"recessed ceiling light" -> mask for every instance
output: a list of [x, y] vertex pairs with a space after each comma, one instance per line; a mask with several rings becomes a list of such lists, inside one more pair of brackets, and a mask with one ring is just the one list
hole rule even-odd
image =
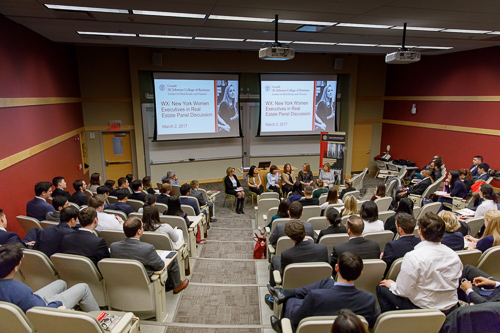
[[484, 34], [492, 32], [493, 31], [480, 30], [476, 30], [458, 29], [445, 29], [440, 31], [441, 32], [459, 33], [472, 34]]
[[321, 42], [303, 41], [294, 41], [293, 44], [302, 44], [319, 45], [335, 45], [338, 43], [328, 42]]
[[441, 49], [445, 50], [449, 49], [453, 49], [453, 47], [431, 46], [416, 46], [413, 48], [426, 49]]
[[182, 36], [164, 35], [155, 35], [143, 34], [139, 34], [139, 37], [150, 38], [156, 38], [173, 39], [192, 39], [192, 37], [190, 36]]
[[46, 7], [50, 9], [60, 10], [77, 11], [97, 12], [112, 13], [128, 14], [129, 12], [128, 10], [122, 9], [100, 8], [93, 7], [71, 6], [63, 5], [45, 4]]
[[203, 19], [207, 16], [204, 14], [182, 13], [172, 12], [153, 11], [141, 10], [140, 10], [132, 10], [133, 14], [141, 15], [158, 16], [172, 17], [193, 18]]
[[83, 35], [96, 35], [111, 36], [130, 37], [136, 37], [136, 34], [124, 33], [119, 33], [101, 32], [93, 32], [81, 31], [77, 31], [78, 34]]
[[243, 21], [262, 22], [272, 22], [275, 20], [273, 19], [265, 18], [245, 17], [235, 16], [215, 15], [211, 15], [210, 14], [209, 19], [224, 20]]
[[392, 25], [385, 25], [367, 24], [347, 23], [339, 23], [334, 26], [339, 27], [345, 27], [364, 28], [383, 29], [387, 29], [393, 27]]
[[290, 24], [309, 25], [331, 26], [335, 25], [338, 22], [329, 22], [317, 21], [313, 21], [293, 20], [279, 19], [278, 22], [281, 23]]
[[364, 44], [348, 43], [337, 43], [337, 45], [342, 46], [352, 46], [369, 47], [374, 47], [379, 45], [377, 44]]
[[230, 38], [226, 38], [208, 37], [195, 37], [196, 40], [202, 40], [219, 41], [229, 41], [242, 42], [245, 40], [243, 39]]
[[[420, 27], [412, 27], [408, 26], [407, 25], [406, 30], [415, 31], [425, 31], [434, 32], [438, 32], [446, 28], [438, 28]], [[399, 30], [403, 30], [405, 28], [402, 26], [396, 26], [389, 29]]]

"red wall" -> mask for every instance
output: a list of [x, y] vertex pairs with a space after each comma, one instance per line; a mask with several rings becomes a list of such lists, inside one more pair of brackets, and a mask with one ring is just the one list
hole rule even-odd
[[[419, 63], [407, 65], [388, 65], [386, 96], [500, 96], [500, 47], [483, 49], [437, 56], [423, 56]], [[474, 133], [469, 133], [387, 124], [383, 124], [381, 151], [385, 151], [385, 146], [390, 145], [392, 158], [402, 158], [414, 161], [421, 167], [429, 163], [434, 155], [442, 155], [448, 170], [471, 167], [473, 155], [481, 155], [491, 168], [500, 169], [500, 156], [495, 148], [500, 146], [500, 137], [481, 134], [481, 129]], [[499, 102], [386, 101], [384, 107], [384, 119], [396, 120], [500, 130]], [[412, 104], [416, 104], [417, 114], [413, 116], [410, 112]], [[493, 182], [494, 187], [500, 185]]]
[[[56, 44], [5, 18], [0, 15], [0, 31], [9, 31], [0, 38], [0, 98], [67, 97], [80, 97], [75, 51], [72, 46]], [[74, 192], [71, 185], [74, 180], [88, 178], [82, 171], [78, 171], [77, 166], [82, 163], [80, 148], [80, 143], [71, 138], [39, 153], [8, 168], [0, 171], [0, 183], [2, 187], [0, 194], [0, 206], [7, 214], [9, 230], [25, 235], [14, 218], [18, 215], [25, 215], [26, 202], [34, 197], [34, 184], [40, 181], [51, 181], [54, 176], [62, 176], [66, 178], [70, 193]], [[2, 159], [79, 128], [83, 126], [81, 103], [35, 106], [0, 108], [0, 159]]]

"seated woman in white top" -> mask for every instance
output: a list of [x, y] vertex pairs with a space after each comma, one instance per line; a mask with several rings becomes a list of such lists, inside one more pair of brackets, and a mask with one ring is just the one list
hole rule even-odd
[[[155, 206], [157, 200], [155, 199], [157, 198], [155, 195], [151, 194], [147, 194], [145, 197], [144, 202], [145, 200], [144, 207], [149, 206]], [[142, 206], [140, 209], [139, 207], [138, 213], [143, 213], [144, 208]]]
[[362, 205], [360, 211], [360, 215], [363, 220], [365, 226], [363, 231], [363, 235], [367, 233], [372, 232], [384, 231], [384, 223], [380, 220], [378, 220], [378, 208], [375, 202], [371, 201], [365, 201]]
[[176, 227], [172, 228], [169, 224], [160, 222], [160, 217], [159, 212], [157, 208], [153, 206], [144, 206], [143, 219], [142, 218], [143, 223], [144, 231], [149, 231], [162, 232], [168, 234], [168, 235], [172, 241], [174, 248], [184, 243], [183, 234], [182, 230]]
[[497, 204], [499, 201], [499, 197], [494, 191], [493, 187], [489, 184], [484, 183], [486, 184], [480, 185], [479, 196], [485, 200], [480, 204], [476, 210], [475, 217], [482, 217], [487, 211], [492, 210], [497, 210]]
[[319, 179], [321, 179], [326, 187], [330, 187], [330, 188], [334, 185], [336, 178], [335, 180], [336, 175], [332, 170], [331, 172], [331, 167], [329, 163], [325, 163], [322, 170], [320, 170]]
[[278, 173], [278, 169], [276, 165], [272, 165], [268, 174], [267, 175], [267, 181], [266, 188], [275, 192], [281, 195], [281, 191], [279, 181], [280, 183], [280, 174]]

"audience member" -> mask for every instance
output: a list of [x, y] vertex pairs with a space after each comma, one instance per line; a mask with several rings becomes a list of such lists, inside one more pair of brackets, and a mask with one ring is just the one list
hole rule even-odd
[[324, 168], [320, 170], [319, 178], [323, 181], [324, 186], [332, 188], [336, 180], [336, 175], [334, 171], [331, 171], [331, 165], [328, 163], [324, 163], [323, 167]]
[[483, 163], [483, 157], [481, 156], [474, 156], [473, 159], [473, 164], [469, 169], [472, 175], [474, 182], [479, 175], [478, 170], [478, 168], [479, 164]]
[[368, 333], [368, 331], [364, 324], [361, 320], [355, 313], [348, 309], [343, 309], [338, 312], [337, 317], [334, 322], [332, 326], [331, 333]]
[[[131, 259], [141, 262], [144, 266], [149, 277], [151, 277], [155, 271], [163, 270], [165, 267], [165, 262], [161, 259], [153, 245], [139, 241], [144, 231], [141, 219], [137, 217], [131, 217], [124, 223], [123, 228], [125, 234], [127, 238], [121, 241], [112, 243], [110, 249], [112, 258]], [[168, 276], [166, 285], [167, 290], [173, 289], [174, 293], [178, 293], [188, 286], [189, 280], [186, 279], [181, 281], [177, 258], [176, 258], [167, 266]]]
[[134, 212], [134, 210], [131, 206], [126, 203], [128, 199], [129, 191], [126, 189], [119, 189], [117, 192], [117, 202], [109, 205], [108, 209], [121, 211], [128, 215]]
[[302, 189], [302, 185], [298, 181], [294, 183], [291, 194], [288, 198], [290, 201], [291, 204], [292, 202], [300, 200], [303, 196]]
[[357, 214], [359, 214], [359, 212], [357, 204], [357, 200], [354, 196], [350, 195], [347, 195], [344, 199], [344, 208], [342, 211], [342, 216]]
[[174, 170], [171, 170], [167, 172], [166, 178], [170, 180], [171, 181], [171, 185], [180, 185], [178, 180], [178, 176], [177, 178]]
[[377, 288], [377, 295], [380, 306], [382, 312], [393, 310], [414, 309], [422, 308], [431, 309], [439, 309], [447, 314], [457, 307], [457, 289], [463, 266], [461, 260], [455, 252], [448, 247], [440, 243], [445, 231], [445, 223], [440, 217], [432, 213], [426, 213], [418, 222], [420, 235], [422, 240], [413, 251], [407, 253], [404, 257], [399, 275], [395, 281], [389, 280], [383, 280]]
[[235, 169], [232, 167], [228, 167], [226, 171], [227, 176], [224, 179], [225, 193], [235, 196], [237, 198], [236, 203], [236, 213], [240, 214], [244, 214], [243, 207], [245, 194], [244, 190], [239, 181], [235, 175]]
[[464, 302], [478, 304], [489, 302], [496, 302], [500, 301], [500, 282], [497, 281], [491, 278], [489, 274], [471, 265], [465, 265], [462, 273], [461, 284], [458, 290], [458, 298]]
[[87, 205], [89, 197], [86, 196], [83, 191], [87, 188], [85, 181], [80, 179], [81, 180], [75, 180], [73, 183], [73, 187], [75, 191], [71, 196], [69, 200], [69, 201], [74, 203], [80, 206]]
[[298, 180], [301, 185], [301, 189], [302, 189], [306, 186], [313, 186], [313, 175], [311, 171], [309, 163], [304, 163], [303, 167], [301, 171], [299, 171]]
[[416, 224], [415, 218], [410, 214], [402, 212], [396, 214], [396, 221], [395, 223], [397, 231], [400, 237], [396, 240], [386, 243], [385, 249], [381, 255], [381, 259], [387, 264], [384, 276], [386, 275], [395, 260], [404, 257], [405, 254], [413, 250], [416, 245], [421, 242], [420, 238], [414, 236], [414, 231]]
[[167, 204], [168, 206], [168, 200], [170, 195], [172, 195], [171, 190], [172, 192], [172, 187], [170, 184], [164, 183], [159, 187], [160, 194], [157, 194], [157, 202], [160, 203]]
[[48, 227], [43, 230], [40, 236], [40, 240], [37, 244], [37, 249], [46, 254], [49, 259], [52, 254], [62, 252], [61, 246], [63, 237], [68, 234], [76, 232], [73, 228], [77, 225], [78, 220], [79, 210], [75, 207], [71, 205], [62, 209], [60, 215], [60, 223], [57, 225]]
[[26, 208], [26, 214], [28, 217], [32, 217], [42, 221], [46, 218], [46, 214], [54, 211], [54, 207], [46, 202], [46, 199], [50, 198], [52, 193], [52, 184], [49, 182], [38, 182], [34, 188], [36, 197], [28, 202]]
[[25, 313], [34, 306], [57, 308], [63, 306], [68, 309], [72, 309], [77, 303], [83, 311], [99, 311], [100, 309], [91, 292], [87, 284], [83, 283], [79, 283], [68, 289], [66, 283], [62, 280], [57, 280], [42, 288], [34, 293], [30, 287], [19, 281], [13, 279], [15, 273], [19, 270], [23, 256], [22, 246], [18, 244], [8, 244], [0, 247], [0, 301], [12, 303], [18, 306]]
[[51, 221], [54, 222], [60, 222], [60, 214], [62, 209], [70, 205], [67, 197], [62, 195], [52, 196], [52, 206], [53, 206], [55, 210], [46, 214], [45, 220]]
[[321, 205], [320, 207], [322, 210], [326, 209], [327, 206], [331, 204], [341, 204], [344, 202], [338, 198], [338, 192], [336, 188], [334, 187], [330, 187], [327, 195], [326, 202]]
[[421, 173], [423, 179], [412, 187], [410, 188], [405, 188], [399, 191], [396, 196], [396, 201], [398, 201], [402, 198], [406, 197], [412, 194], [417, 195], [422, 195], [427, 188], [427, 187], [431, 185], [433, 181], [432, 181], [430, 176], [431, 174], [431, 170], [427, 170], [423, 169]]
[[97, 192], [97, 188], [101, 186], [100, 183], [102, 179], [99, 173], [93, 173], [90, 178], [90, 185], [88, 188], [90, 191], [95, 193]]
[[173, 228], [167, 223], [161, 223], [160, 219], [160, 215], [158, 209], [153, 206], [145, 206], [144, 208], [143, 217], [144, 231], [148, 231], [161, 232], [167, 234], [172, 241], [174, 248], [177, 248], [179, 245], [184, 244], [184, 240], [183, 233], [182, 229], [178, 229], [177, 227]]
[[120, 216], [108, 214], [103, 212], [104, 208], [104, 196], [100, 195], [97, 195], [89, 199], [88, 206], [94, 208], [97, 212], [98, 221], [98, 225], [95, 230], [99, 231], [108, 229], [119, 230], [123, 230], [123, 226], [122, 226], [124, 222]]
[[148, 194], [152, 194], [155, 195], [156, 193], [153, 187], [152, 188], [151, 177], [149, 176], [144, 176], [142, 180], [143, 190], [147, 192]]
[[445, 186], [446, 192], [450, 194], [450, 197], [446, 197], [442, 196], [439, 197], [438, 201], [442, 203], [441, 207], [440, 207], [439, 211], [446, 210], [452, 210], [444, 205], [444, 203], [452, 204], [453, 200], [452, 198], [455, 197], [465, 198], [468, 194], [468, 191], [465, 184], [460, 180], [460, 174], [458, 170], [451, 170], [449, 173], [447, 178], [445, 182]]
[[468, 248], [473, 249], [475, 248], [483, 252], [492, 247], [500, 245], [500, 210], [489, 210], [484, 214], [485, 226], [485, 230], [481, 238], [475, 238], [469, 235], [465, 236], [465, 240], [469, 241]]
[[128, 198], [131, 199], [140, 201], [144, 202], [145, 200], [146, 193], [143, 192], [143, 188], [142, 181], [138, 179], [136, 180], [134, 180], [131, 185], [132, 187], [133, 192], [134, 193], [130, 194]]
[[284, 166], [283, 171], [281, 175], [282, 183], [282, 188], [284, 195], [288, 194], [289, 192], [293, 191], [293, 187], [294, 185], [297, 181], [295, 173], [292, 169], [291, 165], [287, 162]]
[[215, 222], [218, 220], [214, 218], [213, 217], [213, 202], [207, 201], [204, 199], [203, 195], [199, 190], [199, 181], [197, 180], [192, 180], [190, 183], [191, 190], [190, 192], [190, 196], [195, 197], [198, 201], [200, 207], [207, 206], [208, 206], [209, 210], [210, 223], [211, 222]]
[[378, 243], [372, 240], [365, 239], [362, 235], [365, 226], [363, 220], [359, 217], [355, 215], [351, 215], [348, 219], [346, 225], [347, 233], [349, 236], [349, 241], [335, 246], [330, 256], [330, 265], [334, 268], [337, 263], [339, 256], [346, 251], [351, 251], [356, 253], [363, 259], [380, 259], [380, 247]]
[[321, 196], [323, 194], [328, 192], [329, 188], [324, 186], [323, 180], [319, 179], [317, 179], [316, 182], [316, 188], [313, 192], [313, 198], [315, 198], [319, 199]]
[[102, 238], [95, 235], [94, 232], [98, 225], [97, 211], [91, 207], [86, 207], [79, 212], [79, 219], [81, 227], [79, 229], [72, 233], [67, 234], [62, 238], [61, 249], [63, 253], [83, 256], [89, 258], [96, 266], [99, 261], [105, 258], [109, 258], [110, 256], [107, 242]]
[[113, 196], [117, 196], [117, 191], [120, 189], [126, 189], [129, 193], [128, 192], [129, 196], [131, 193], [129, 189], [129, 183], [126, 177], [120, 177], [118, 180], [118, 188], [116, 188], [112, 191], [111, 195]]
[[370, 200], [374, 202], [377, 198], [378, 199], [386, 197], [386, 188], [385, 184], [377, 184], [373, 195]]
[[[200, 213], [200, 209], [199, 211], [198, 203], [193, 199], [187, 197], [190, 196], [191, 192], [191, 188], [189, 184], [185, 183], [181, 185], [180, 192], [181, 196], [179, 198], [181, 205], [187, 205], [192, 207], [195, 213], [195, 215], [199, 215]], [[205, 214], [207, 212], [203, 211], [204, 215]]]
[[97, 194], [100, 194], [104, 196], [105, 198], [105, 209], [108, 209], [108, 207], [110, 204], [108, 198], [111, 192], [111, 190], [106, 186], [99, 186], [96, 191]]
[[344, 185], [345, 187], [341, 192], [339, 196], [345, 203], [345, 198], [344, 196], [349, 192], [356, 191], [356, 190], [353, 186], [353, 179], [351, 178], [346, 178], [344, 181]]
[[371, 201], [365, 201], [362, 205], [360, 211], [360, 215], [363, 220], [365, 226], [364, 228], [363, 235], [370, 232], [376, 232], [384, 230], [384, 222], [378, 219], [378, 208], [375, 202]]
[[341, 218], [340, 214], [337, 209], [336, 209], [332, 207], [326, 210], [326, 214], [325, 215], [327, 220], [328, 220], [330, 225], [325, 229], [320, 231], [320, 232], [316, 241], [318, 244], [322, 237], [328, 234], [332, 234], [347, 233], [347, 230], [345, 226], [341, 225]]
[[[277, 213], [273, 216], [272, 217], [270, 221], [267, 226], [270, 230], [272, 227], [273, 221], [279, 218], [288, 218], [290, 217], [288, 212], [289, 210], [290, 200], [286, 198], [282, 198], [279, 203]], [[259, 229], [262, 235], [266, 231], [261, 227], [259, 225]]]
[[[276, 247], [277, 242], [280, 237], [286, 235], [285, 230], [286, 222], [282, 222], [277, 224], [272, 232], [269, 237], [269, 242], [272, 246]], [[295, 220], [300, 222], [300, 218], [303, 212], [303, 205], [299, 202], [294, 202], [289, 205], [289, 215], [291, 220]], [[306, 235], [312, 237], [314, 240], [314, 232], [313, 228], [311, 224], [307, 222], [302, 222], [306, 231]]]
[[191, 223], [188, 218], [186, 213], [182, 211], [181, 204], [178, 196], [173, 195], [169, 197], [168, 204], [168, 209], [162, 214], [172, 216], [178, 216], [182, 217], [185, 221], [188, 228], [191, 224]]
[[52, 193], [52, 197], [58, 196], [60, 195], [64, 196], [69, 200], [71, 196], [72, 195], [68, 192], [64, 190], [67, 186], [66, 182], [64, 178], [65, 177], [54, 177], [52, 181], [52, 185], [53, 184], [55, 188], [53, 192]]
[[156, 195], [150, 194], [148, 194], [145, 196], [144, 205], [143, 207], [139, 208], [138, 213], [143, 213], [145, 207], [151, 206], [155, 206], [157, 201], [157, 199]]
[[276, 165], [271, 165], [269, 173], [268, 172], [266, 176], [267, 177], [266, 190], [276, 192], [281, 198], [281, 191], [280, 184], [281, 177], [279, 173], [278, 174], [278, 169]]
[[168, 184], [172, 185], [172, 183], [171, 179], [166, 176], [165, 175], [162, 179], [162, 184]]
[[442, 161], [440, 158], [436, 158], [431, 162], [430, 169], [431, 173], [430, 175], [432, 179], [433, 182], [442, 177], [441, 166], [442, 168]]
[[0, 211], [0, 245], [3, 245], [9, 243], [21, 243], [21, 240], [17, 233], [7, 231], [7, 219], [5, 214], [3, 210], [1, 208]]
[[317, 206], [319, 205], [319, 201], [318, 198], [314, 198], [312, 197], [313, 193], [313, 187], [311, 186], [305, 186], [304, 193], [304, 197], [299, 200], [299, 201], [302, 205], [303, 206], [313, 206], [313, 205]]
[[132, 174], [128, 174], [124, 177], [127, 179], [128, 183], [128, 188], [131, 195], [134, 192], [132, 186], [131, 188], [132, 184], [132, 183], [135, 179], [134, 175]]
[[471, 186], [472, 186], [474, 182], [471, 172], [467, 169], [459, 169], [459, 177], [466, 187], [466, 188], [468, 195], [471, 193]]
[[473, 179], [477, 182], [478, 181], [487, 181], [489, 177], [488, 170], [489, 172], [489, 165], [486, 163], [480, 163], [478, 166], [478, 175]]
[[397, 228], [395, 223], [396, 221], [396, 217], [398, 214], [405, 213], [413, 216], [413, 208], [414, 204], [412, 200], [408, 198], [402, 198], [399, 202], [396, 210], [395, 215], [392, 216], [388, 218], [384, 225], [384, 229], [387, 230], [391, 230], [394, 234], [395, 236], [397, 233]]
[[104, 186], [105, 186], [109, 188], [111, 193], [116, 189], [115, 184], [116, 182], [113, 180], [108, 179], [107, 181], [106, 179]]
[[441, 241], [441, 243], [449, 247], [455, 251], [464, 250], [464, 236], [458, 230], [461, 226], [456, 215], [449, 211], [442, 211], [437, 215], [445, 222], [445, 232]]
[[[346, 251], [341, 254], [334, 268], [337, 275], [337, 281], [329, 278], [325, 279], [313, 284], [295, 289], [281, 289], [269, 287], [268, 288], [276, 303], [280, 304], [284, 302], [284, 318], [289, 318], [294, 332], [302, 319], [314, 316], [330, 316], [337, 315], [341, 309], [349, 309], [358, 315], [363, 316], [368, 322], [370, 327], [373, 327], [379, 314], [376, 305], [376, 301], [374, 295], [366, 291], [359, 290], [354, 286], [355, 281], [362, 274], [363, 268], [363, 262], [361, 257], [357, 254], [350, 251]], [[281, 327], [279, 319], [275, 316], [271, 316], [272, 328], [281, 333]]]
[[493, 187], [489, 184], [484, 184], [480, 185], [479, 195], [484, 200], [477, 208], [474, 217], [479, 217], [484, 216], [485, 213], [490, 210], [497, 210], [497, 204], [500, 200], [499, 196], [495, 193]]

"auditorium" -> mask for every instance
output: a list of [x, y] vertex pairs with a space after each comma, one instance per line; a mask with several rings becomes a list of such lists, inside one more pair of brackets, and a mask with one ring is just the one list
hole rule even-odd
[[[0, 2], [0, 183], [0, 263], [0, 331], [35, 332], [159, 332], [269, 333], [274, 332], [392, 332], [402, 319], [409, 324], [401, 332], [488, 332], [500, 328], [500, 265], [500, 158], [493, 149], [500, 141], [500, 27], [500, 5], [495, 1], [409, 1], [405, 0], [313, 1], [252, 1], [198, 0], [194, 1], [26, 0]], [[142, 261], [146, 250], [156, 263]]]

